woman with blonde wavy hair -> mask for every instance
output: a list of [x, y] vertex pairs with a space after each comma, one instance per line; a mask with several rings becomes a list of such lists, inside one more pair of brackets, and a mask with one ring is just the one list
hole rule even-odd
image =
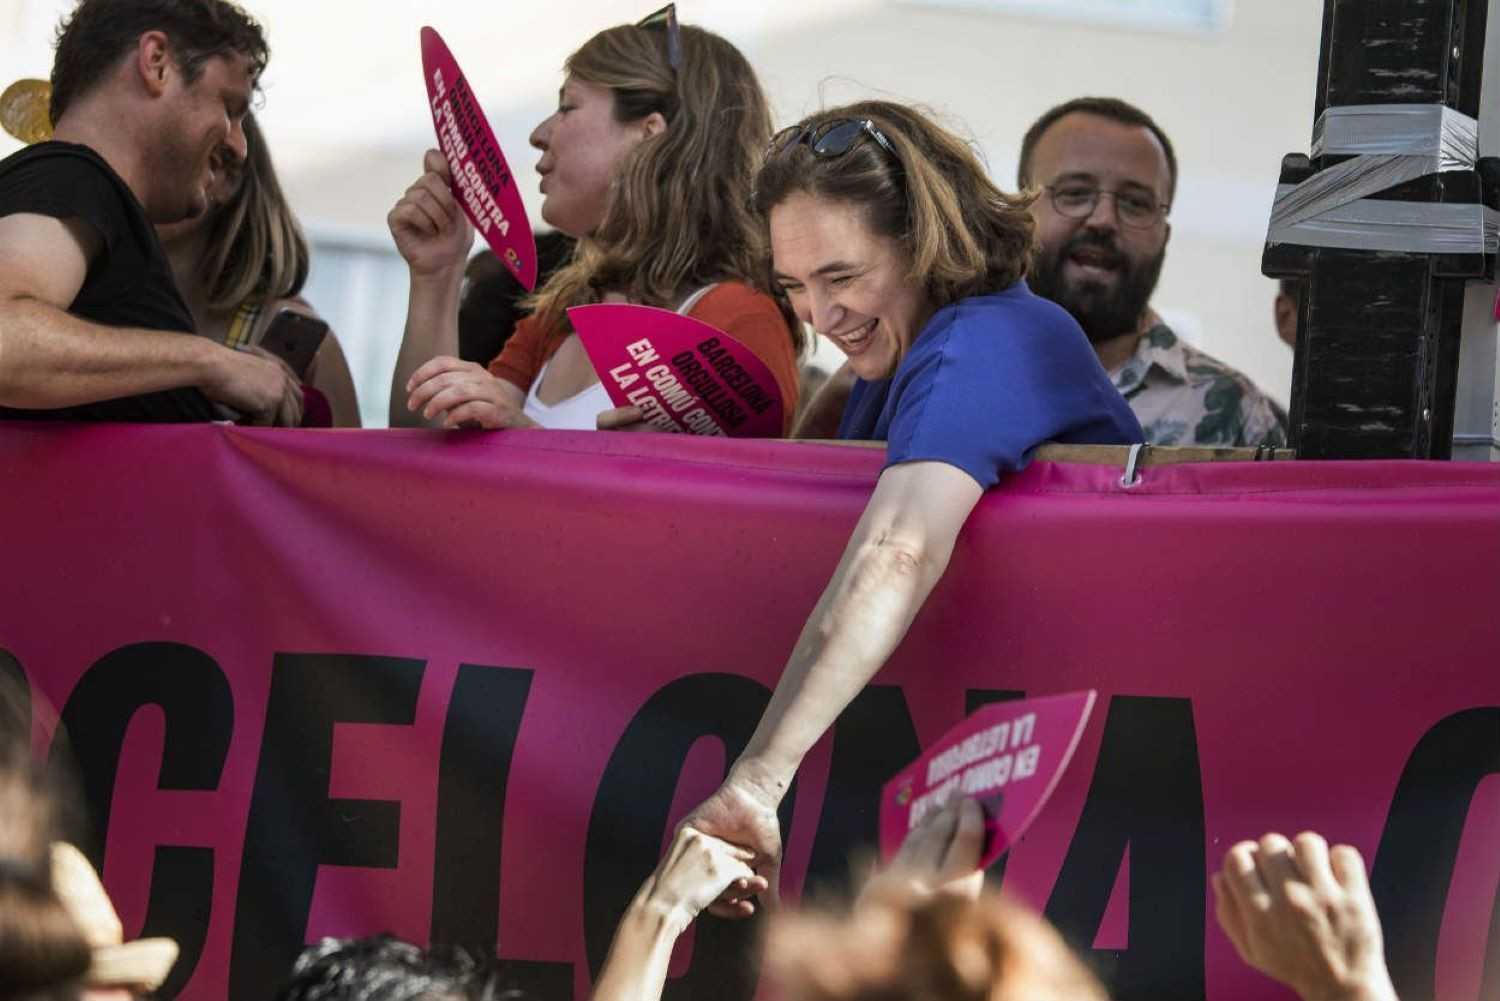
[[[721, 788], [686, 821], [713, 836], [756, 850], [756, 867], [774, 873], [781, 849], [776, 810], [805, 754], [889, 657], [945, 570], [962, 526], [987, 489], [1026, 465], [1042, 442], [1120, 444], [1141, 442], [1141, 428], [1100, 365], [1080, 327], [1062, 308], [1031, 293], [1024, 282], [1034, 244], [1029, 198], [999, 191], [969, 146], [916, 110], [886, 102], [867, 102], [825, 111], [782, 131], [770, 142], [755, 186], [755, 205], [769, 232], [771, 280], [800, 319], [836, 342], [856, 378], [838, 437], [887, 442], [885, 465], [846, 550], [801, 633], [761, 722]], [[724, 900], [721, 913], [744, 914], [748, 900]]]
[[[221, 162], [208, 193], [209, 209], [201, 217], [155, 227], [174, 277], [201, 334], [234, 347], [256, 346], [278, 312], [283, 308], [316, 317], [311, 305], [300, 296], [311, 263], [307, 240], [280, 187], [265, 140], [252, 114], [243, 122], [248, 152], [244, 164]], [[336, 426], [360, 426], [359, 410], [352, 377], [337, 337], [330, 331], [309, 366], [304, 381], [326, 400], [330, 411], [320, 423], [330, 420]]]
[[391, 425], [592, 428], [612, 405], [566, 317], [566, 307], [595, 302], [631, 302], [672, 309], [703, 321], [744, 342], [772, 370], [783, 397], [788, 426], [796, 408], [799, 332], [772, 297], [751, 287], [763, 257], [761, 231], [748, 206], [751, 178], [770, 130], [769, 108], [753, 70], [735, 46], [708, 31], [678, 24], [670, 7], [640, 23], [602, 30], [567, 59], [558, 107], [530, 136], [540, 152], [542, 219], [579, 240], [573, 259], [536, 293], [533, 310], [487, 368], [457, 359], [457, 317], [464, 263], [474, 233], [449, 189], [449, 171], [442, 154], [430, 149], [424, 159], [425, 172], [397, 203], [388, 218], [393, 236], [410, 269], [411, 287], [406, 328], [392, 384]]

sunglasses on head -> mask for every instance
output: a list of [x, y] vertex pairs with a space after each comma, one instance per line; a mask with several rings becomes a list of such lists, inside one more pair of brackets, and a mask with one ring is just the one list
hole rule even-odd
[[679, 27], [675, 10], [675, 3], [670, 3], [636, 22], [636, 27], [645, 28], [664, 27], [668, 46], [668, 61], [674, 73], [680, 68], [682, 58], [679, 37]]
[[828, 121], [809, 126], [791, 126], [777, 133], [772, 139], [766, 150], [765, 159], [785, 155], [800, 144], [806, 143], [814, 156], [823, 159], [838, 157], [847, 153], [862, 136], [869, 136], [900, 165], [901, 159], [889, 139], [867, 118], [852, 118]]

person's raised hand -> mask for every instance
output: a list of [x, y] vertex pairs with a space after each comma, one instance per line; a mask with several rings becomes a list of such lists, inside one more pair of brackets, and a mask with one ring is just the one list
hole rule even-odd
[[295, 374], [285, 362], [259, 347], [247, 346], [236, 349], [226, 349], [215, 355], [214, 375], [201, 388], [209, 398], [248, 418], [251, 423], [259, 425], [294, 427], [299, 426], [302, 415], [302, 399], [301, 385]]
[[438, 150], [429, 149], [424, 156], [424, 172], [407, 190], [388, 214], [387, 223], [398, 250], [407, 262], [414, 276], [427, 277], [440, 275], [453, 267], [463, 265], [474, 239], [474, 229], [450, 189], [451, 173], [445, 157]]
[[729, 886], [708, 909], [721, 918], [748, 918], [756, 910], [752, 899], [764, 891], [768, 904], [777, 901], [782, 845], [776, 809], [779, 800], [752, 780], [732, 774], [718, 790], [689, 814], [682, 824], [750, 851], [748, 865], [764, 878], [764, 887], [756, 888]]
[[641, 887], [636, 899], [640, 905], [661, 914], [683, 928], [726, 891], [752, 895], [766, 890], [767, 880], [749, 868], [755, 852], [728, 843], [683, 824], [678, 827], [671, 845], [656, 869]]
[[929, 814], [908, 834], [886, 872], [876, 879], [904, 882], [926, 893], [943, 892], [977, 899], [983, 885], [983, 870], [978, 867], [985, 843], [984, 810], [975, 799], [964, 797]]
[[479, 365], [449, 356], [440, 356], [429, 361], [416, 370], [406, 385], [409, 395], [407, 409], [422, 416], [424, 420], [431, 420], [441, 413], [444, 427], [508, 428], [537, 426], [516, 407], [499, 379]]
[[1246, 964], [1291, 987], [1305, 1001], [1395, 1001], [1396, 995], [1385, 964], [1380, 924], [1359, 851], [1347, 845], [1330, 848], [1321, 836], [1308, 832], [1291, 841], [1275, 832], [1257, 841], [1240, 842], [1229, 849], [1221, 871], [1213, 875], [1217, 919]]

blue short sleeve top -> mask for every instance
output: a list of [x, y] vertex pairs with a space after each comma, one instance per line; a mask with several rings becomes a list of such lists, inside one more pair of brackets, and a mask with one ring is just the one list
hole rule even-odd
[[1036, 448], [1046, 442], [1081, 444], [1131, 444], [1143, 441], [1138, 421], [1103, 369], [1079, 325], [1061, 307], [1032, 293], [1022, 281], [1002, 291], [960, 300], [938, 311], [915, 339], [891, 378], [870, 382], [857, 379], [838, 431], [841, 439], [887, 440], [887, 466], [922, 460], [942, 461], [965, 471], [986, 489], [998, 483], [1001, 473], [1025, 468]]

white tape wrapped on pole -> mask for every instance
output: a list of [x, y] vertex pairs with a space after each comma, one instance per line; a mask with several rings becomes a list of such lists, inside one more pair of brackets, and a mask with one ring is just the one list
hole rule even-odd
[[1312, 155], [1407, 155], [1435, 157], [1439, 163], [1432, 170], [1472, 169], [1478, 154], [1478, 125], [1476, 119], [1443, 105], [1377, 104], [1327, 108], [1315, 123]]
[[1403, 105], [1384, 104], [1329, 108], [1321, 115], [1314, 129], [1313, 155], [1352, 155], [1299, 185], [1280, 185], [1272, 211], [1267, 243], [1414, 253], [1495, 253], [1495, 214], [1479, 205], [1370, 201], [1369, 196], [1429, 174], [1451, 170], [1473, 170], [1478, 160], [1478, 125], [1475, 119], [1442, 105]]
[[[1314, 247], [1423, 254], [1493, 254], [1500, 250], [1500, 213], [1481, 204], [1362, 200], [1328, 209], [1315, 218], [1272, 232], [1267, 241]], [[1293, 192], [1297, 186], [1283, 185], [1278, 188], [1277, 201]]]

